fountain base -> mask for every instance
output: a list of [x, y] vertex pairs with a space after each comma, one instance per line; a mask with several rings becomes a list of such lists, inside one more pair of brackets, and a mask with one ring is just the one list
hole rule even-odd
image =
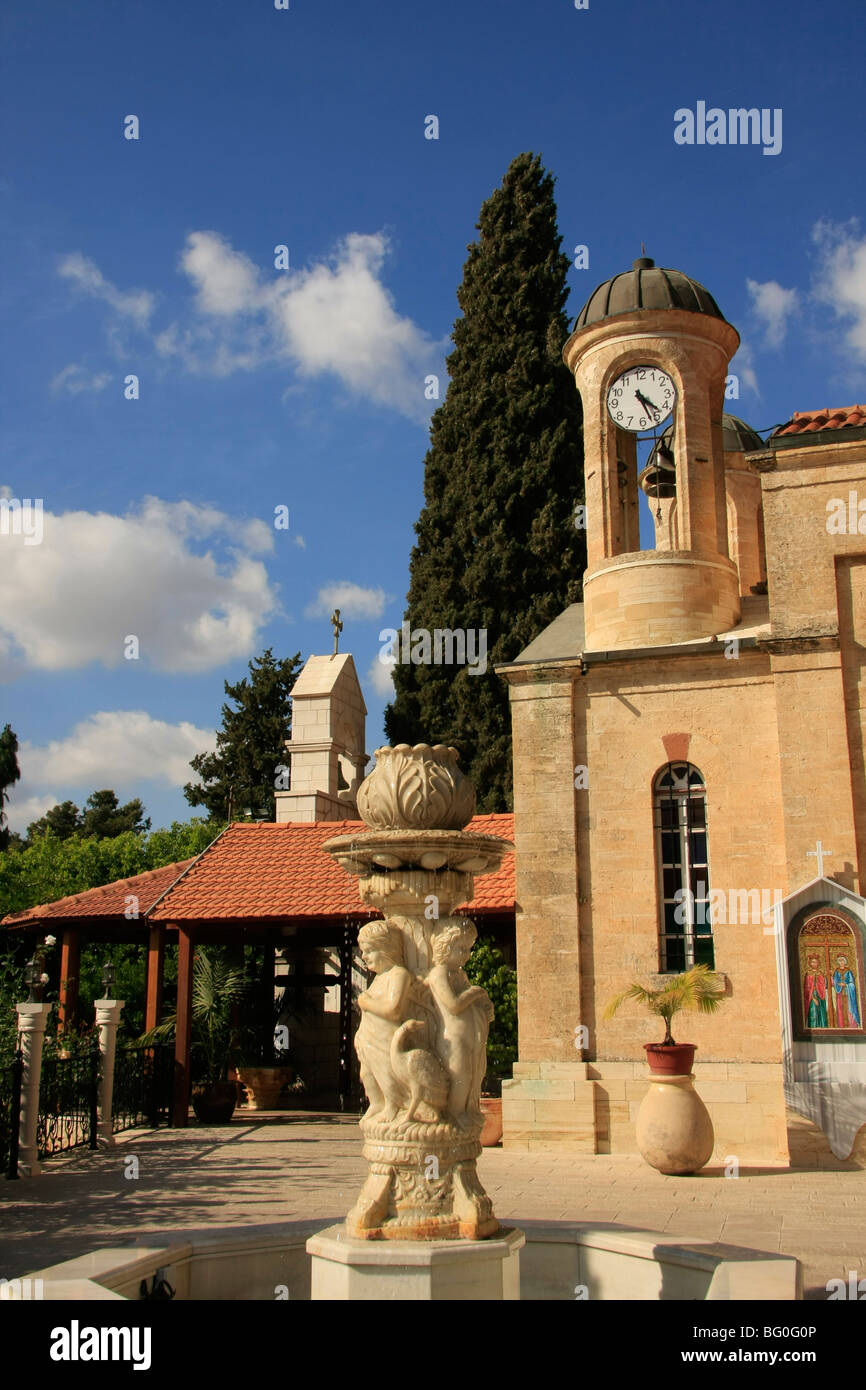
[[369, 1116], [360, 1121], [365, 1140], [363, 1153], [369, 1164], [369, 1173], [356, 1202], [346, 1219], [346, 1235], [362, 1241], [383, 1240], [398, 1241], [463, 1239], [473, 1241], [492, 1237], [501, 1229], [476, 1172], [476, 1161], [481, 1151], [479, 1136], [484, 1117], [480, 1115], [465, 1129], [448, 1123], [407, 1125]]
[[522, 1231], [502, 1228], [496, 1237], [482, 1240], [408, 1240], [398, 1244], [354, 1239], [338, 1224], [318, 1233], [306, 1243], [311, 1259], [311, 1300], [394, 1301], [515, 1301], [520, 1299], [520, 1276], [519, 1253], [526, 1240]]

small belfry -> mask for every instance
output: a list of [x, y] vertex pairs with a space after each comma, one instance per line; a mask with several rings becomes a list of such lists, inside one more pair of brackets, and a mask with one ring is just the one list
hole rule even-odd
[[356, 816], [356, 798], [369, 757], [364, 750], [366, 707], [351, 653], [338, 653], [338, 639], [342, 626], [337, 609], [331, 619], [334, 631], [334, 652], [330, 656], [312, 655], [307, 660], [292, 689], [292, 734], [286, 745], [286, 760], [290, 766], [290, 785], [275, 792], [277, 823], [349, 820]]
[[[587, 515], [587, 570], [584, 581], [587, 650], [689, 640], [730, 629], [740, 620], [739, 575], [729, 552], [723, 435], [723, 403], [729, 362], [740, 341], [707, 289], [681, 272], [659, 268], [644, 255], [628, 270], [599, 286], [584, 306], [563, 352], [583, 400]], [[671, 419], [664, 443], [656, 450], [654, 472], [641, 480], [648, 495], [667, 499], [667, 543], [653, 552], [640, 549], [636, 437]]]

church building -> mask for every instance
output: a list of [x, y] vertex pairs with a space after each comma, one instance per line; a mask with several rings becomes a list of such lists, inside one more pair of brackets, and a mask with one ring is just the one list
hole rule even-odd
[[[563, 351], [583, 404], [587, 555], [583, 602], [569, 607], [498, 673], [509, 683], [513, 730], [519, 1060], [503, 1091], [504, 1146], [595, 1153], [636, 1152], [634, 1121], [648, 1079], [642, 1044], [661, 1041], [661, 1020], [629, 1005], [605, 1021], [605, 1003], [634, 980], [655, 985], [702, 961], [723, 977], [726, 998], [713, 1016], [684, 1012], [673, 1021], [676, 1041], [696, 1043], [695, 1082], [715, 1124], [715, 1161], [787, 1165], [804, 1133], [842, 1159], [866, 1151], [866, 1043], [864, 955], [866, 940], [866, 406], [797, 413], [765, 441], [724, 409], [729, 364], [740, 338], [705, 287], [644, 257], [592, 292]], [[655, 548], [641, 548], [639, 492], [653, 514]], [[655, 443], [642, 468], [638, 439], [652, 431]]]

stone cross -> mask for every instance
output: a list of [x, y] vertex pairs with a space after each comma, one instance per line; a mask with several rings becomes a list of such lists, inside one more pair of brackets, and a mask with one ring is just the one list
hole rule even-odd
[[817, 861], [818, 878], [824, 877], [824, 856], [833, 856], [835, 852], [823, 850], [822, 842], [819, 838], [816, 843], [816, 851], [807, 851], [807, 857], [816, 857]]
[[343, 625], [340, 619], [340, 609], [335, 609], [330, 620], [334, 630], [334, 655], [338, 655], [338, 648], [339, 634], [343, 629]]

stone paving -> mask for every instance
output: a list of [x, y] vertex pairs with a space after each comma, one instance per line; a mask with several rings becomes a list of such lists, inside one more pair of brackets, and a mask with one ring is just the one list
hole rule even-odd
[[[38, 1180], [0, 1181], [0, 1277], [11, 1278], [105, 1245], [124, 1244], [150, 1232], [321, 1218], [323, 1227], [341, 1219], [354, 1200], [365, 1173], [356, 1116], [286, 1114], [263, 1117], [240, 1110], [229, 1127], [141, 1130], [118, 1135], [113, 1152], [76, 1151], [47, 1161]], [[866, 1277], [866, 1169], [853, 1163], [780, 1169], [743, 1169], [735, 1180], [716, 1167], [689, 1178], [662, 1177], [637, 1157], [536, 1154], [486, 1149], [479, 1160], [479, 1174], [503, 1223], [519, 1225], [521, 1218], [611, 1222], [795, 1255], [802, 1263], [806, 1298], [825, 1298], [829, 1278]], [[138, 1158], [139, 1178], [126, 1178], [129, 1155]]]

